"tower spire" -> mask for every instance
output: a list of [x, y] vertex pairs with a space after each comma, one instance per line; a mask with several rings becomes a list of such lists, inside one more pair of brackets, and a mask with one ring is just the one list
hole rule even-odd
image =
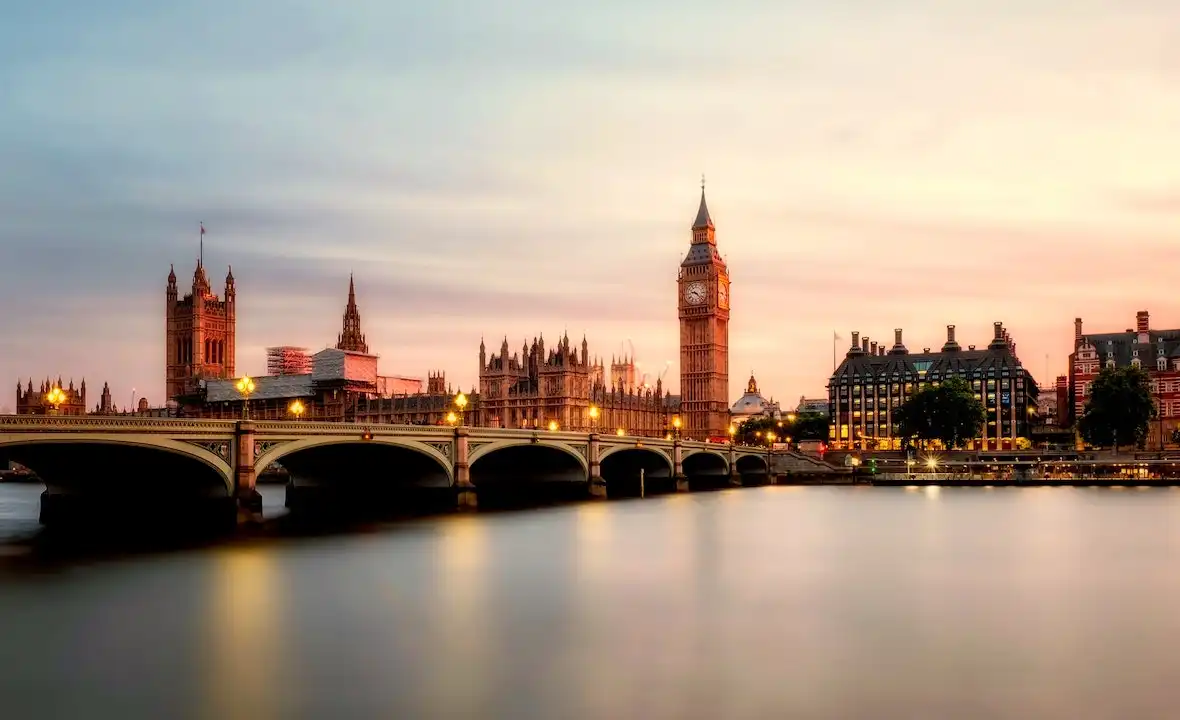
[[203, 221], [199, 221], [199, 246], [198, 267], [203, 267], [203, 241], [205, 233], [205, 229], [203, 225]]
[[344, 313], [342, 331], [338, 337], [337, 349], [368, 354], [369, 350], [364, 334], [361, 332], [359, 311], [356, 304], [354, 276], [350, 273], [349, 295], [347, 305]]
[[693, 224], [693, 229], [713, 228], [714, 226], [707, 206], [705, 192], [705, 177], [702, 173], [701, 186], [701, 197], [698, 212]]

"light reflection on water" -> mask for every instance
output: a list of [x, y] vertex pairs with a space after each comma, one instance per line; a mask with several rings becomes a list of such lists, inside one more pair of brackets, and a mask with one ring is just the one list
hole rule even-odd
[[[204, 549], [0, 574], [0, 696], [5, 717], [155, 717], [202, 718], [439, 717], [569, 718], [1172, 717], [1180, 678], [1172, 650], [1180, 640], [1180, 492], [1117, 493], [1096, 489], [941, 488], [936, 492], [881, 488], [765, 488], [396, 523], [363, 534], [239, 541]], [[23, 491], [0, 485], [0, 507], [25, 507]], [[0, 532], [11, 532], [12, 521], [0, 515]]]

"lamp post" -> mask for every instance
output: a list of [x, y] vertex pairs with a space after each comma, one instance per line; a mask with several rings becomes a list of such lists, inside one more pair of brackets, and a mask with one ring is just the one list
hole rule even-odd
[[734, 424], [730, 424], [727, 429], [728, 438], [731, 446], [734, 444], [737, 430], [736, 426]]
[[455, 412], [451, 411], [446, 415], [446, 420], [447, 424], [452, 426], [456, 425], [459, 419]]
[[295, 417], [296, 421], [300, 420], [306, 409], [302, 402], [298, 398], [290, 404], [288, 409], [291, 415]]
[[616, 431], [616, 436], [621, 437], [625, 436], [626, 432], [623, 428], [618, 428]]
[[58, 414], [60, 404], [62, 404], [67, 399], [65, 394], [60, 387], [54, 386], [51, 390], [46, 393], [45, 399], [52, 407], [51, 414]]
[[461, 426], [464, 420], [464, 411], [468, 404], [468, 398], [463, 392], [459, 392], [455, 398], [454, 402], [459, 411], [458, 421]]
[[680, 438], [680, 433], [682, 425], [681, 419], [678, 415], [673, 417], [672, 421], [672, 425], [674, 430], [675, 438], [678, 439]]
[[772, 460], [773, 446], [777, 436], [773, 431], [768, 431], [766, 436], [767, 438], [767, 473], [769, 477], [772, 473]]
[[588, 410], [588, 415], [590, 419], [590, 429], [592, 433], [595, 431], [598, 419], [600, 415], [600, 411], [598, 407], [594, 405], [591, 405]]
[[237, 391], [243, 398], [243, 420], [248, 420], [248, 407], [249, 397], [254, 391], [256, 387], [255, 382], [247, 375], [239, 379], [235, 386]]
[[559, 423], [555, 420], [550, 420], [548, 424], [548, 430], [551, 432], [556, 432], [559, 428]]

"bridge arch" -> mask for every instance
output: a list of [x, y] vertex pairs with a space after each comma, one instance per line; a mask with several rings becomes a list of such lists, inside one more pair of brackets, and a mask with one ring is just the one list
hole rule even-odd
[[735, 471], [744, 478], [751, 477], [766, 477], [769, 473], [769, 469], [768, 460], [764, 453], [746, 453], [738, 456], [735, 462]]
[[613, 445], [602, 445], [599, 456], [600, 463], [608, 457], [617, 453], [631, 451], [637, 451], [656, 454], [662, 458], [667, 464], [670, 469], [674, 468], [671, 455], [664, 449], [656, 446], [632, 444], [617, 444]]
[[468, 459], [469, 465], [473, 467], [478, 460], [496, 452], [516, 447], [533, 447], [550, 448], [561, 452], [573, 459], [581, 468], [584, 474], [588, 475], [589, 465], [585, 456], [580, 453], [571, 445], [558, 441], [535, 439], [510, 439], [493, 441], [479, 446], [470, 453]]
[[[368, 440], [360, 440], [355, 437], [311, 437], [288, 441], [283, 441], [256, 456], [254, 467], [259, 474], [272, 464], [286, 457], [304, 451], [333, 446], [351, 445], [360, 447], [373, 446], [404, 449], [431, 459], [446, 476], [447, 485], [453, 485], [454, 481], [453, 467], [449, 455], [445, 455], [438, 449], [424, 442], [393, 437], [375, 436]], [[261, 442], [267, 441], [262, 437]]]
[[600, 471], [609, 498], [636, 497], [646, 494], [675, 493], [674, 464], [670, 456], [661, 449], [647, 446], [630, 446], [622, 445], [610, 448], [600, 455]]
[[[685, 449], [682, 456], [682, 463], [687, 465], [690, 459], [696, 464], [702, 464], [708, 467], [717, 467], [717, 460], [726, 473], [730, 470], [728, 454], [716, 450], [706, 449], [701, 449]], [[687, 468], [684, 472], [688, 473]]]
[[[148, 435], [138, 436], [127, 436], [98, 433], [78, 433], [69, 435], [49, 436], [42, 434], [0, 434], [0, 456], [26, 466], [40, 475], [46, 471], [44, 467], [39, 470], [36, 465], [46, 465], [46, 459], [35, 457], [40, 453], [33, 449], [51, 445], [55, 451], [65, 450], [62, 446], [82, 446], [94, 449], [109, 448], [138, 449], [164, 453], [198, 463], [216, 475], [228, 498], [234, 491], [234, 472], [228, 460], [206, 448], [186, 441]], [[228, 455], [233, 445], [227, 441], [225, 446]], [[74, 460], [77, 456], [55, 460], [61, 466], [61, 460]], [[83, 463], [87, 460], [83, 458], [79, 461]], [[43, 480], [51, 481], [42, 475]]]

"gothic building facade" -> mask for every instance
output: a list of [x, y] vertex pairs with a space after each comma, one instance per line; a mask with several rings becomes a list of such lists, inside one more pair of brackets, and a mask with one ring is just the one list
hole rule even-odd
[[693, 224], [691, 245], [680, 267], [678, 280], [680, 336], [680, 369], [681, 413], [685, 436], [695, 439], [725, 439], [729, 423], [728, 380], [728, 326], [730, 314], [730, 280], [728, 270], [717, 248], [714, 224], [708, 211], [703, 182], [698, 212]]
[[174, 268], [169, 271], [166, 292], [166, 395], [169, 400], [176, 400], [197, 394], [202, 379], [228, 379], [234, 377], [235, 367], [236, 311], [236, 290], [231, 267], [225, 279], [224, 296], [220, 298], [212, 291], [202, 260], [198, 260], [190, 290], [181, 297]]
[[[59, 376], [55, 384], [48, 378], [41, 382], [38, 388], [34, 388], [31, 377], [23, 389], [21, 383], [17, 382], [16, 403], [16, 415], [45, 415], [54, 412], [61, 415], [78, 416], [87, 414], [86, 393], [86, 384], [84, 379], [76, 389], [71, 378], [67, 386]], [[65, 399], [55, 407], [49, 400], [50, 393], [54, 388], [60, 388]]]
[[511, 355], [506, 337], [498, 354], [489, 355], [482, 340], [479, 351], [479, 421], [489, 427], [548, 429], [553, 422], [561, 430], [612, 432], [621, 430], [630, 435], [662, 436], [672, 431], [672, 418], [678, 410], [679, 399], [666, 393], [660, 380], [652, 387], [635, 385], [635, 365], [613, 360], [611, 368], [611, 384], [607, 386], [606, 369], [600, 360], [591, 360], [585, 337], [579, 349], [572, 347], [568, 335], [563, 335], [555, 348], [546, 349], [543, 336], [523, 345], [520, 352]]

